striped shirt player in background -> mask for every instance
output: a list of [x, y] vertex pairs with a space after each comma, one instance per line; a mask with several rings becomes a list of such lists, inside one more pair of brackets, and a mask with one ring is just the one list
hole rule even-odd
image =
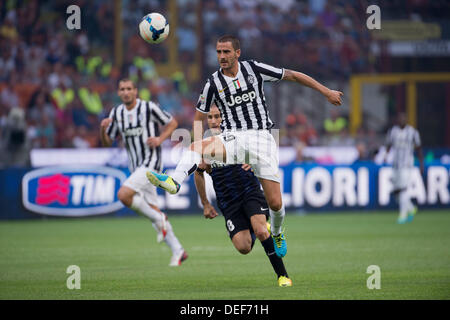
[[[212, 219], [218, 216], [216, 211], [207, 198], [204, 171], [208, 173], [212, 178], [218, 206], [224, 216], [228, 233], [234, 246], [242, 254], [248, 254], [253, 248], [255, 238], [259, 239], [277, 276], [279, 286], [283, 287], [292, 286], [292, 282], [287, 273], [282, 258], [276, 255], [273, 241], [269, 232], [270, 224], [266, 223], [269, 215], [269, 209], [259, 182], [248, 164], [235, 164], [227, 165], [222, 162], [211, 161], [211, 165], [201, 161], [195, 173], [195, 184], [204, 208], [204, 218]], [[221, 134], [220, 124], [222, 120], [217, 106], [212, 105], [207, 119], [209, 130], [205, 132], [205, 136]]]
[[393, 192], [399, 204], [399, 216], [397, 222], [401, 224], [412, 221], [417, 209], [412, 203], [407, 190], [414, 165], [414, 150], [417, 149], [420, 165], [420, 169], [423, 176], [424, 172], [423, 153], [422, 151], [420, 136], [418, 130], [407, 124], [406, 115], [400, 112], [397, 119], [398, 124], [392, 127], [388, 133], [386, 141], [387, 146], [386, 155], [386, 159], [392, 147], [393, 155], [393, 173], [392, 177], [393, 187]]
[[[173, 231], [172, 227], [165, 214], [161, 212], [157, 206], [157, 195], [156, 188], [147, 181], [146, 171], [150, 169], [160, 172], [162, 168], [161, 157], [161, 143], [169, 137], [178, 125], [177, 121], [169, 114], [163, 110], [156, 104], [150, 101], [144, 101], [137, 98], [138, 91], [134, 83], [128, 79], [119, 80], [118, 94], [123, 103], [111, 110], [109, 117], [102, 120], [100, 136], [104, 146], [110, 147], [117, 136], [121, 136], [127, 151], [129, 163], [129, 169], [131, 174], [118, 191], [118, 197], [125, 206], [150, 219], [157, 233], [157, 242], [164, 241], [171, 248], [172, 256], [169, 266], [179, 266], [188, 256]], [[160, 125], [166, 127], [160, 132]]]
[[[183, 154], [172, 176], [162, 175], [150, 171], [146, 174], [151, 182], [171, 193], [178, 193], [181, 184], [189, 175], [193, 173], [203, 159], [221, 161], [227, 164], [247, 163], [251, 165], [263, 188], [270, 210], [272, 235], [275, 242], [276, 253], [281, 257], [285, 256], [287, 250], [285, 238], [282, 230], [282, 226], [285, 214], [280, 187], [278, 149], [275, 141], [269, 130], [273, 127], [273, 123], [269, 116], [263, 89], [263, 83], [268, 81], [275, 82], [282, 80], [293, 81], [317, 90], [325, 96], [329, 102], [335, 105], [340, 105], [342, 92], [331, 90], [316, 81], [303, 73], [276, 67], [250, 60], [241, 62], [238, 60], [241, 53], [239, 40], [233, 36], [222, 36], [216, 43], [217, 58], [221, 68], [209, 77], [199, 98], [194, 119], [194, 142]], [[222, 134], [201, 140], [203, 133], [203, 122], [213, 103], [217, 104], [222, 116]]]

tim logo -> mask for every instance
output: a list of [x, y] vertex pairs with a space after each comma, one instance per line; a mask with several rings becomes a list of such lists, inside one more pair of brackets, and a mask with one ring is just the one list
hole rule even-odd
[[54, 203], [58, 203], [61, 205], [67, 205], [69, 200], [70, 186], [70, 177], [60, 174], [56, 174], [50, 176], [38, 178], [37, 183], [38, 183], [36, 199], [36, 204], [45, 206]]
[[66, 166], [59, 166], [34, 170], [26, 174], [22, 180], [22, 198], [24, 206], [29, 210], [42, 214], [50, 215], [69, 216], [82, 216], [109, 213], [122, 208], [122, 205], [117, 198], [117, 192], [122, 182], [126, 179], [126, 175], [121, 171], [117, 169], [105, 167], [77, 166], [78, 167]]
[[256, 98], [256, 93], [253, 89], [252, 91], [249, 91], [242, 93], [230, 96], [230, 100], [227, 100], [228, 106], [232, 106], [236, 105], [249, 103], [253, 102]]

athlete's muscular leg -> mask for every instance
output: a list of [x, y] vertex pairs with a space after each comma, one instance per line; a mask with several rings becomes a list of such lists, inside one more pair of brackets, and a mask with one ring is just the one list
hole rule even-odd
[[133, 199], [133, 197], [136, 193], [136, 191], [126, 186], [121, 186], [121, 187], [119, 190], [117, 195], [120, 201], [127, 207], [131, 207]]
[[251, 237], [250, 232], [248, 229], [237, 232], [234, 236], [233, 235], [232, 242], [233, 244], [238, 251], [242, 254], [248, 254], [252, 249], [252, 241]]
[[260, 178], [259, 179], [259, 180], [263, 188], [265, 197], [268, 204], [271, 210], [275, 211], [279, 211], [282, 207], [283, 206], [280, 185], [278, 182], [271, 180]]
[[270, 234], [267, 228], [266, 220], [266, 216], [262, 214], [257, 214], [252, 216], [251, 215], [250, 222], [251, 220], [252, 229], [253, 229], [256, 236], [261, 242], [265, 240], [270, 237]]

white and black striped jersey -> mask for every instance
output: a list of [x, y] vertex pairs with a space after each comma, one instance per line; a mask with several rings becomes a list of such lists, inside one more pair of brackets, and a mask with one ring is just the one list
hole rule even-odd
[[239, 70], [236, 77], [232, 78], [224, 75], [220, 69], [211, 75], [207, 81], [200, 96], [196, 107], [198, 111], [205, 113], [209, 112], [211, 106], [214, 102], [220, 110], [222, 118], [221, 129], [226, 131], [256, 129], [259, 130], [272, 128], [274, 124], [269, 116], [264, 94], [263, 85], [264, 81], [270, 81], [274, 82], [282, 79], [284, 74], [284, 69], [251, 60], [239, 62]]
[[414, 163], [414, 149], [420, 146], [421, 142], [419, 132], [414, 128], [408, 125], [406, 125], [403, 129], [399, 126], [395, 126], [388, 132], [386, 144], [392, 147], [394, 155], [393, 160], [393, 167], [396, 168], [412, 167]]
[[172, 116], [161, 108], [154, 102], [137, 99], [136, 105], [133, 109], [129, 110], [122, 104], [113, 108], [110, 113], [109, 117], [113, 120], [106, 132], [111, 139], [115, 139], [119, 134], [121, 136], [126, 148], [128, 155], [130, 173], [143, 165], [160, 172], [162, 168], [161, 153], [161, 147], [151, 148], [146, 144], [147, 138], [152, 137], [159, 136], [159, 125], [166, 125], [172, 120]]

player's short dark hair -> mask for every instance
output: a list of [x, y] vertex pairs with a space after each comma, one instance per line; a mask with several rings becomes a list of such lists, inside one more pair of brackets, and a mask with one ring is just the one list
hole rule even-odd
[[133, 88], [137, 88], [134, 82], [135, 81], [130, 80], [132, 79], [127, 78], [123, 78], [119, 80], [118, 83], [118, 88], [121, 82], [131, 82], [133, 87]]
[[221, 36], [217, 41], [218, 42], [222, 42], [220, 43], [227, 42], [231, 42], [233, 49], [236, 50], [240, 49], [240, 42], [238, 38], [232, 35], [223, 35], [225, 36]]

